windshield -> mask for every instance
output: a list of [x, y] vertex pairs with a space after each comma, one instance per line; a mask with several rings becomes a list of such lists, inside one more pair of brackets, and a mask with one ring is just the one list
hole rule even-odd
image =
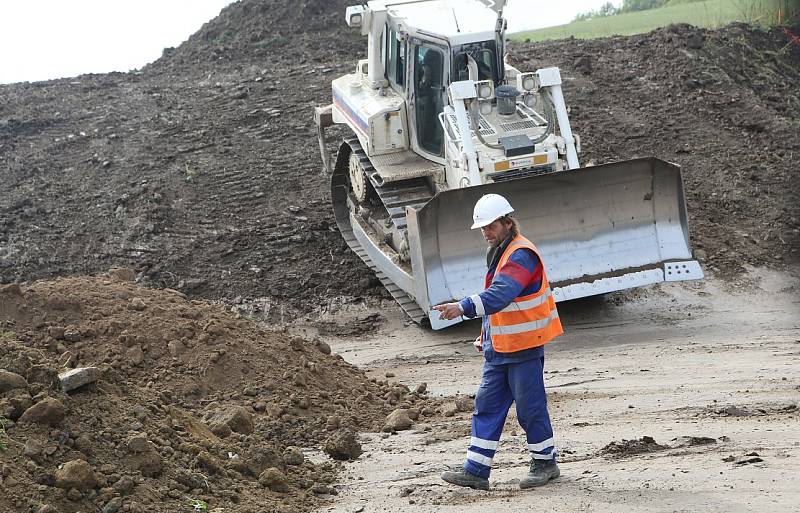
[[468, 80], [469, 78], [467, 63], [468, 62], [467, 55], [471, 56], [476, 61], [478, 69], [478, 80], [492, 80], [495, 84], [499, 84], [499, 75], [496, 64], [497, 63], [496, 46], [494, 41], [483, 41], [485, 42], [470, 43], [458, 46], [453, 48], [453, 64], [454, 68], [453, 73], [454, 81]]

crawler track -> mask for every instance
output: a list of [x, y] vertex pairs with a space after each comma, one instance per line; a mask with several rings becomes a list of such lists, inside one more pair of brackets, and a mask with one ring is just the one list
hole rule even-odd
[[[359, 242], [354, 234], [347, 202], [349, 188], [348, 179], [348, 159], [351, 152], [355, 152], [365, 169], [367, 176], [372, 176], [374, 169], [356, 136], [345, 137], [343, 146], [339, 153], [331, 180], [331, 196], [336, 222], [343, 237], [349, 246], [375, 273], [377, 277], [410, 318], [417, 323], [427, 322], [427, 315], [411, 297], [395, 283], [391, 279], [377, 264]], [[406, 229], [405, 206], [420, 207], [433, 197], [425, 179], [414, 179], [400, 182], [378, 185], [374, 180], [370, 180], [376, 192], [392, 221], [398, 229]]]

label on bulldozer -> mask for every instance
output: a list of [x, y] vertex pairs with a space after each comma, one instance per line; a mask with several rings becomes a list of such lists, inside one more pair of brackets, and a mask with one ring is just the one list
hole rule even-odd
[[517, 168], [518, 167], [526, 167], [536, 165], [546, 164], [548, 160], [547, 155], [536, 155], [534, 156], [510, 160], [511, 167]]
[[504, 161], [496, 162], [494, 166], [495, 171], [504, 171], [509, 169], [513, 169], [536, 166], [546, 164], [548, 163], [548, 154], [543, 154], [541, 155], [536, 155]]

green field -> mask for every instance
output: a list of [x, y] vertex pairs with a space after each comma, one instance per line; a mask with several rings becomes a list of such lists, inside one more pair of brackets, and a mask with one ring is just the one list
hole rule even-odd
[[740, 21], [765, 25], [775, 25], [782, 21], [778, 19], [778, 11], [780, 7], [793, 4], [784, 0], [705, 0], [697, 2], [679, 3], [660, 8], [598, 18], [509, 35], [510, 39], [520, 41], [536, 41], [574, 37], [584, 39], [617, 35], [630, 35], [648, 32], [654, 29], [674, 23], [687, 23], [697, 26], [713, 28], [722, 26], [735, 21]]

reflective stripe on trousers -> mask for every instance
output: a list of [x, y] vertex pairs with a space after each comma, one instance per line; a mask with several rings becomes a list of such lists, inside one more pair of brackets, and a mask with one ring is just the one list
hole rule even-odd
[[472, 435], [464, 467], [467, 472], [483, 477], [489, 477], [493, 460], [509, 408], [515, 402], [518, 420], [525, 431], [529, 449], [535, 459], [553, 459], [555, 455], [553, 434], [548, 411], [543, 379], [544, 358], [537, 358], [521, 362], [496, 365], [484, 363], [482, 381], [477, 393], [475, 403], [475, 412], [472, 419]]

